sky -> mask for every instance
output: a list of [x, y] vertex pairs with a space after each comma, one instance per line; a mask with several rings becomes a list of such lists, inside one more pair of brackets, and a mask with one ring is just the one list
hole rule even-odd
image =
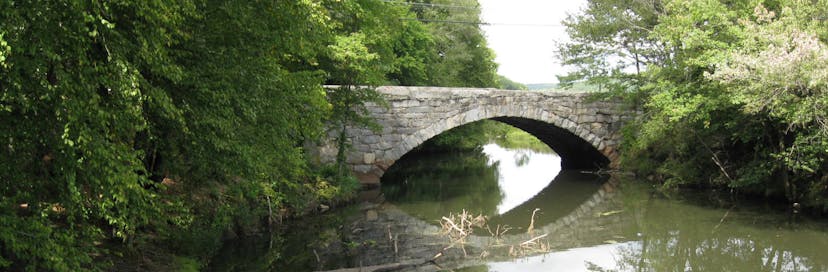
[[482, 8], [482, 21], [493, 24], [481, 26], [487, 37], [488, 45], [496, 54], [496, 61], [499, 65], [498, 73], [510, 79], [524, 84], [541, 83], [557, 83], [556, 75], [566, 75], [566, 69], [562, 67], [555, 56], [556, 42], [563, 42], [569, 40], [564, 27], [560, 26], [560, 22], [564, 19], [568, 13], [576, 13], [587, 4], [585, 0], [478, 0]]

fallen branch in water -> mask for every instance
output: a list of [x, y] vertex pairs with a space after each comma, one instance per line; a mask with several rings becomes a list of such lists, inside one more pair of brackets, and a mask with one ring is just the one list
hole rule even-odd
[[[450, 233], [455, 230], [459, 235], [457, 236], [464, 237], [468, 235], [462, 228], [461, 228], [451, 219], [446, 217], [442, 217], [441, 224], [444, 225], [443, 226], [443, 230], [448, 229], [447, 232]], [[450, 236], [454, 237], [454, 234]], [[444, 221], [446, 223], [442, 224]]]
[[486, 228], [489, 233], [492, 237], [496, 239], [500, 239], [507, 231], [514, 229], [506, 225], [502, 226], [498, 224], [495, 231], [493, 233], [489, 225], [486, 225]]
[[530, 246], [536, 244], [536, 241], [547, 236], [548, 236], [548, 234], [544, 234], [539, 236], [538, 236], [523, 242], [519, 244], [522, 246]]
[[720, 220], [718, 224], [715, 226], [711, 232], [712, 233], [716, 231], [724, 221], [729, 214], [730, 212], [735, 206], [732, 207], [726, 211], [726, 212]]

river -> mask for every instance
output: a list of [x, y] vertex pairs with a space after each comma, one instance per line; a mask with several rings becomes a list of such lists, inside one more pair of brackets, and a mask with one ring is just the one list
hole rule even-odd
[[[667, 195], [655, 192], [646, 183], [622, 176], [603, 176], [575, 171], [560, 171], [560, 157], [551, 152], [506, 148], [494, 143], [473, 151], [432, 154], [415, 152], [406, 155], [385, 173], [380, 189], [363, 192], [357, 204], [289, 223], [275, 235], [238, 240], [228, 243], [209, 264], [208, 271], [437, 271], [442, 270], [473, 271], [828, 271], [828, 221], [797, 214], [775, 205], [750, 201], [723, 194], [681, 191]], [[457, 215], [466, 213], [469, 220], [485, 218], [466, 230], [462, 239], [451, 238], [446, 219], [451, 219], [453, 225], [462, 222]]]

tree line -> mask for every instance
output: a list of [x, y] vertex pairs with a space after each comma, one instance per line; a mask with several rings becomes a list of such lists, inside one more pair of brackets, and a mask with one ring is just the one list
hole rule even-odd
[[822, 210], [828, 209], [828, 91], [828, 2], [821, 0], [645, 0], [590, 0], [581, 14], [572, 14], [564, 22], [573, 40], [558, 47], [560, 59], [575, 68], [575, 72], [559, 78], [564, 83], [588, 82], [611, 95], [624, 98], [644, 113], [635, 122], [626, 128], [622, 161], [625, 167], [653, 180], [665, 188], [683, 187], [731, 188], [738, 192], [778, 198]]
[[[317, 165], [304, 149], [340, 125], [369, 125], [355, 105], [378, 98], [371, 90], [353, 86], [400, 85], [470, 86], [489, 87], [498, 85], [494, 57], [477, 25], [459, 25], [425, 21], [480, 21], [477, 0], [433, 0], [412, 1], [444, 5], [412, 5], [376, 0], [249, 1], [179, 0], [175, 1], [5, 1], [0, 4], [0, 207], [0, 270], [75, 271], [103, 269], [126, 248], [127, 253], [162, 243], [176, 254], [204, 260], [222, 243], [222, 234], [252, 232], [262, 224], [307, 211], [313, 204], [338, 202], [349, 197], [359, 184], [332, 166]], [[345, 86], [335, 90], [322, 89], [325, 84]]]

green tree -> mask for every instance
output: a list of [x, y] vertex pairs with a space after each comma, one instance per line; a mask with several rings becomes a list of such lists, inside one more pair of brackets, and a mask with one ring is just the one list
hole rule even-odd
[[134, 148], [149, 127], [142, 105], [155, 99], [149, 94], [153, 87], [143, 72], [153, 71], [175, 77], [180, 75], [180, 68], [171, 61], [169, 47], [186, 35], [180, 29], [184, 21], [194, 16], [194, 5], [185, 1], [172, 3], [130, 1], [116, 3], [66, 2], [39, 3], [25, 2], [0, 2], [0, 45], [0, 137], [3, 143], [0, 149], [0, 217], [0, 269], [75, 271], [88, 269], [93, 257], [104, 252], [98, 245], [108, 237], [132, 241], [138, 230], [160, 215], [165, 205], [156, 201], [159, 197], [144, 167], [144, 151]]
[[326, 45], [332, 40], [326, 9], [312, 2], [252, 2], [206, 1], [198, 4], [198, 15], [183, 26], [189, 37], [174, 48], [174, 59], [184, 70], [180, 78], [168, 79], [162, 74], [153, 74], [158, 83], [158, 92], [168, 97], [169, 107], [145, 105], [152, 121], [151, 132], [144, 144], [150, 171], [160, 179], [164, 178], [175, 181], [174, 196], [185, 203], [186, 214], [194, 217], [181, 234], [178, 227], [169, 231], [177, 234], [168, 237], [177, 250], [186, 255], [204, 258], [220, 245], [222, 233], [230, 229], [245, 234], [255, 228], [264, 216], [273, 216], [270, 211], [283, 209], [300, 210], [310, 203], [326, 200], [322, 192], [330, 184], [315, 177], [308, 165], [302, 147], [303, 142], [316, 140], [323, 132], [323, 122], [331, 110], [323, 89], [324, 73], [320, 71], [319, 61], [327, 52]]
[[[645, 36], [631, 35], [647, 41], [645, 49], [656, 53], [653, 58], [645, 57], [645, 70], [637, 71], [636, 79], [627, 84], [627, 96], [643, 101], [644, 115], [634, 124], [628, 126], [623, 160], [626, 166], [661, 180], [666, 187], [683, 184], [698, 186], [727, 186], [747, 192], [788, 197], [790, 201], [805, 201], [808, 205], [825, 207], [826, 164], [825, 131], [822, 121], [824, 117], [824, 52], [826, 37], [826, 21], [818, 18], [827, 11], [822, 1], [656, 1], [645, 4], [657, 8], [631, 9], [623, 13], [607, 12], [603, 9], [587, 9], [585, 15], [574, 17], [576, 21], [569, 23], [571, 34], [589, 38], [576, 40], [569, 48], [598, 48], [607, 42], [603, 38], [585, 36], [596, 30], [585, 26], [606, 14], [610, 15], [606, 22], [627, 22], [632, 18], [649, 22], [642, 30]], [[590, 73], [603, 73], [596, 67], [589, 67], [595, 62], [591, 59], [568, 58]], [[590, 1], [590, 6], [614, 5], [615, 0]], [[625, 23], [625, 34], [641, 25]], [[610, 82], [624, 83], [625, 77], [617, 77]], [[626, 41], [620, 36], [610, 40], [614, 42]], [[613, 57], [599, 56], [598, 60], [605, 61]]]
[[[403, 19], [414, 15], [407, 7], [379, 0], [242, 2], [185, 0], [172, 2], [52, 3], [0, 2], [0, 207], [0, 251], [0, 270], [75, 271], [100, 268], [107, 263], [91, 259], [106, 253], [101, 245], [120, 240], [134, 249], [163, 239], [178, 254], [205, 258], [221, 243], [221, 233], [230, 230], [246, 233], [275, 211], [301, 211], [309, 203], [332, 201], [347, 195], [346, 184], [331, 182], [331, 173], [309, 166], [302, 146], [323, 134], [326, 121], [340, 126], [370, 124], [364, 113], [364, 104], [379, 97], [368, 87], [386, 83], [420, 85], [435, 83], [432, 64], [440, 62], [432, 25]], [[462, 58], [479, 62], [453, 66], [453, 73], [476, 85], [493, 85], [491, 54], [486, 48]], [[321, 86], [325, 82], [347, 86], [327, 93]], [[485, 45], [482, 36], [475, 36], [471, 45]], [[472, 71], [481, 67], [488, 69], [482, 73]]]
[[354, 33], [348, 36], [337, 37], [335, 44], [331, 45], [331, 58], [335, 63], [334, 78], [342, 81], [342, 86], [328, 92], [333, 108], [333, 124], [338, 131], [337, 141], [338, 151], [337, 156], [338, 176], [346, 175], [346, 152], [349, 146], [347, 132], [348, 126], [365, 126], [376, 128], [377, 126], [368, 115], [368, 110], [364, 103], [368, 101], [381, 102], [381, 96], [371, 87], [384, 78], [383, 73], [376, 68], [380, 65], [377, 53], [371, 53], [365, 45], [364, 36], [360, 33]]
[[658, 16], [663, 10], [661, 1], [613, 0], [600, 0], [598, 1], [588, 1], [586, 9], [582, 13], [569, 15], [563, 22], [572, 41], [560, 44], [557, 53], [563, 64], [576, 67], [574, 71], [567, 75], [558, 77], [561, 87], [571, 88], [574, 83], [583, 81], [590, 85], [597, 86], [598, 91], [627, 92], [640, 86], [641, 73], [651, 66], [659, 66], [664, 64], [669, 55], [663, 51], [659, 41], [649, 35], [658, 21]]
[[805, 8], [795, 10], [788, 6], [782, 6], [778, 15], [760, 4], [754, 11], [755, 20], [745, 19], [739, 22], [745, 33], [737, 48], [722, 53], [724, 59], [717, 64], [717, 70], [708, 77], [725, 85], [731, 103], [739, 105], [745, 115], [758, 117], [767, 121], [765, 125], [776, 129], [767, 131], [767, 148], [772, 161], [770, 171], [780, 173], [786, 197], [793, 201], [804, 200], [813, 205], [827, 206], [828, 200], [822, 197], [828, 184], [828, 165], [824, 159], [828, 151], [828, 127], [825, 122], [828, 115], [828, 46], [816, 33], [825, 33], [823, 22], [805, 19], [819, 9]]
[[513, 90], [528, 90], [527, 86], [521, 83], [513, 81], [510, 79], [504, 76], [500, 75], [498, 75], [498, 88], [502, 89]]
[[[360, 35], [359, 42], [364, 45], [368, 52], [375, 55], [370, 77], [361, 79], [366, 84], [382, 84], [427, 85], [429, 63], [435, 59], [433, 36], [428, 32], [428, 27], [416, 20], [403, 20], [401, 19], [413, 17], [407, 6], [376, 0], [359, 0], [357, 1], [326, 1], [325, 4], [332, 19], [331, 25], [333, 33], [338, 36], [350, 36], [356, 34]], [[351, 80], [352, 74], [345, 76], [337, 74], [331, 74], [328, 80], [329, 84], [344, 84], [342, 80]], [[341, 69], [332, 57], [327, 60], [323, 60], [323, 68], [328, 72], [336, 71]]]
[[102, 255], [101, 243], [114, 238], [138, 247], [153, 236], [180, 242], [195, 237], [212, 244], [186, 253], [198, 255], [220, 243], [219, 233], [229, 228], [248, 227], [258, 222], [269, 208], [300, 207], [321, 197], [332, 197], [330, 187], [308, 169], [301, 145], [320, 135], [330, 106], [321, 85], [325, 78], [318, 65], [332, 40], [328, 11], [315, 2], [270, 2], [234, 3], [223, 1], [165, 3], [126, 2], [120, 3], [0, 3], [0, 110], [3, 144], [0, 159], [0, 205], [13, 208], [0, 210], [0, 268], [36, 270], [76, 271], [96, 268], [106, 262], [92, 262], [92, 256]]
[[418, 18], [426, 21], [434, 38], [437, 51], [438, 59], [429, 65], [431, 73], [431, 84], [436, 86], [459, 87], [497, 87], [497, 65], [494, 61], [494, 54], [488, 47], [480, 26], [480, 6], [477, 0], [462, 0], [458, 1], [438, 0], [425, 2], [434, 5], [424, 9], [418, 14]]
[[[499, 86], [499, 79], [496, 73], [497, 65], [494, 61], [494, 53], [488, 47], [480, 26], [480, 4], [475, 0], [464, 0], [458, 1], [436, 0], [434, 1], [414, 1], [421, 4], [411, 5], [411, 10], [416, 13], [416, 19], [424, 21], [434, 42], [433, 54], [437, 58], [432, 58], [426, 63], [429, 72], [427, 84], [435, 86], [458, 87], [480, 87], [493, 88]], [[484, 122], [479, 122], [456, 128], [436, 136], [429, 149], [464, 149], [475, 148], [486, 141], [486, 128]]]

